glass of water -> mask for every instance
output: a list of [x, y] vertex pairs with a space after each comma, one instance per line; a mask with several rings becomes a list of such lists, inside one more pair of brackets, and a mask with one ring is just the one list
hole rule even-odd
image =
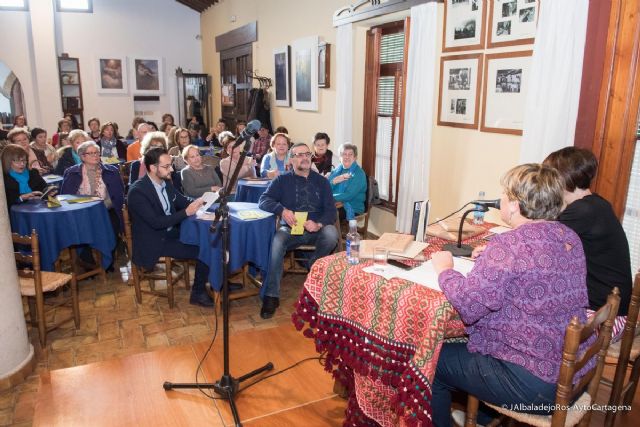
[[374, 270], [378, 271], [382, 271], [386, 268], [387, 264], [388, 252], [386, 248], [382, 247], [375, 247], [373, 256], [374, 264]]

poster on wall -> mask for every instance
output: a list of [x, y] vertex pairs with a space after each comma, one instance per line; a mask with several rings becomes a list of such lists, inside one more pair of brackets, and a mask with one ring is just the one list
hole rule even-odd
[[534, 41], [536, 30], [539, 7], [539, 0], [493, 0], [490, 2], [489, 21], [489, 35], [487, 45], [488, 48], [525, 44], [532, 44]]
[[488, 132], [522, 135], [522, 129], [524, 114], [524, 105], [530, 80], [530, 71], [532, 51], [523, 51], [519, 52], [510, 52], [486, 55], [483, 97], [483, 107], [481, 131]]
[[318, 49], [318, 87], [323, 88], [330, 88], [330, 44], [325, 42], [319, 44]]
[[318, 111], [318, 36], [309, 37], [298, 39], [292, 42], [292, 50], [294, 70], [293, 74], [292, 91], [294, 108], [301, 110]]
[[441, 58], [440, 71], [440, 80], [438, 114], [438, 125], [475, 129], [478, 127], [478, 104], [480, 92], [480, 85], [482, 74], [483, 54], [477, 54], [457, 55]]
[[442, 52], [448, 52], [480, 49], [484, 48], [485, 38], [485, 27], [486, 9], [484, 0], [444, 0], [444, 17], [443, 41]]
[[141, 95], [158, 95], [163, 93], [164, 87], [163, 64], [162, 58], [136, 57], [132, 59], [132, 79], [134, 86], [134, 93]]
[[95, 64], [96, 64], [97, 90], [98, 93], [107, 93], [122, 94], [127, 93], [126, 66], [126, 58], [122, 57], [109, 56], [105, 56], [96, 59]]
[[290, 49], [288, 45], [277, 48], [273, 51], [274, 56], [275, 78], [275, 105], [277, 106], [290, 107], [290, 66], [289, 53]]

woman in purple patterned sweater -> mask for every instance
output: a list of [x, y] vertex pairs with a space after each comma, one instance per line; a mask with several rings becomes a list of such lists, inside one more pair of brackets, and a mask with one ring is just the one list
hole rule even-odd
[[[584, 323], [588, 304], [585, 257], [580, 239], [571, 229], [555, 221], [563, 206], [563, 182], [557, 171], [549, 167], [536, 164], [524, 164], [511, 169], [502, 179], [501, 218], [514, 229], [494, 237], [487, 246], [475, 251], [476, 264], [466, 278], [452, 269], [453, 264], [450, 252], [437, 252], [432, 258], [441, 289], [462, 318], [469, 336], [468, 343], [445, 343], [442, 348], [432, 389], [432, 403], [435, 426], [451, 426], [451, 392], [458, 390], [477, 396], [480, 400], [517, 410], [516, 404], [535, 405], [551, 405], [555, 403], [556, 383], [560, 367], [565, 329], [574, 315]], [[576, 376], [576, 382], [594, 365], [593, 359]], [[487, 415], [480, 412], [478, 423], [486, 423]], [[548, 410], [530, 411], [526, 412], [546, 414]]]

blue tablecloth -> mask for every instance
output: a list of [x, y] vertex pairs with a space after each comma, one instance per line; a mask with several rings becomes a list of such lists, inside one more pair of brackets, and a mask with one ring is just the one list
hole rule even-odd
[[[262, 277], [265, 278], [268, 270], [272, 240], [275, 233], [275, 226], [273, 213], [264, 218], [252, 220], [242, 220], [237, 213], [243, 210], [258, 210], [256, 203], [229, 203], [231, 236], [230, 237], [230, 272], [238, 270], [248, 262], [262, 272]], [[210, 267], [209, 280], [213, 289], [219, 291], [222, 286], [222, 240], [219, 226], [214, 234], [209, 231], [212, 220], [197, 219], [193, 215], [182, 222], [180, 240], [184, 243], [199, 246], [199, 259]]]
[[265, 192], [271, 181], [267, 182], [261, 181], [253, 181], [245, 179], [239, 179], [237, 185], [235, 202], [241, 202], [258, 203], [260, 196]]
[[[86, 244], [102, 252], [102, 267], [107, 268], [112, 262], [112, 251], [115, 246], [115, 241], [108, 212], [102, 201], [74, 204], [69, 204], [65, 201], [61, 202], [62, 206], [57, 208], [47, 208], [46, 202], [39, 200], [31, 200], [25, 203], [12, 205], [10, 217], [12, 231], [24, 235], [31, 234], [32, 228], [36, 230], [39, 239], [41, 259], [41, 268], [45, 271], [54, 271], [54, 264], [61, 250], [74, 245], [81, 245]], [[66, 195], [66, 198], [74, 197]]]

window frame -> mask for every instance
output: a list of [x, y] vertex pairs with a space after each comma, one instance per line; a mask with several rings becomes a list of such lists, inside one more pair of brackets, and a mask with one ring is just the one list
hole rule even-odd
[[58, 12], [69, 13], [93, 13], [93, 0], [87, 0], [88, 5], [88, 9], [84, 9], [70, 8], [62, 6], [61, 3], [62, 0], [56, 0], [56, 11]]
[[4, 6], [0, 5], [0, 11], [29, 11], [29, 0], [23, 0], [23, 7]]

